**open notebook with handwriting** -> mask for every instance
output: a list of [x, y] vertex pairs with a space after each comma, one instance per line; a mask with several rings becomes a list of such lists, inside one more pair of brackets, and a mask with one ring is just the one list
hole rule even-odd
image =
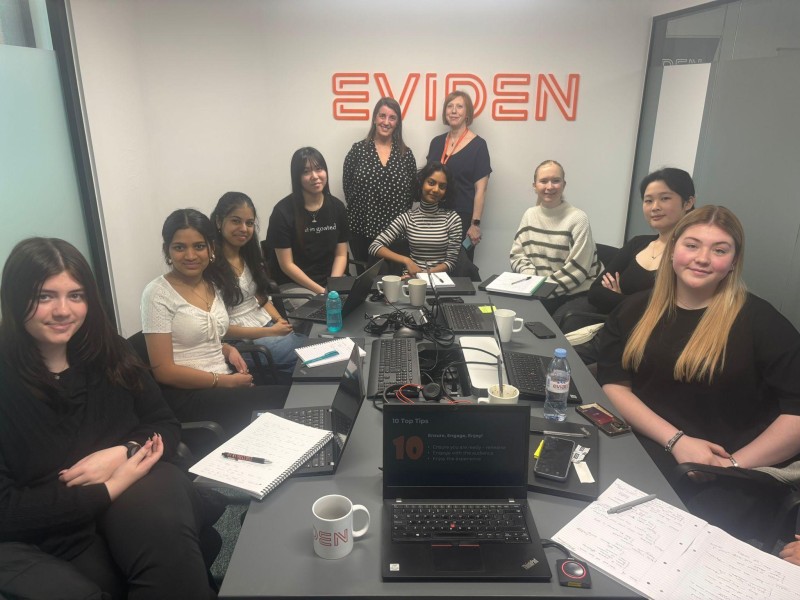
[[663, 501], [656, 499], [616, 514], [607, 514], [609, 509], [647, 494], [617, 479], [603, 494], [556, 534], [553, 539], [612, 578], [648, 598], [657, 599], [704, 600], [720, 598], [797, 598], [800, 587], [800, 567], [755, 548], [698, 518]]
[[[333, 437], [331, 432], [296, 423], [270, 413], [263, 413], [247, 427], [190, 468], [191, 473], [238, 488], [261, 500], [322, 448]], [[222, 452], [266, 459], [268, 463], [261, 463], [222, 457]]]

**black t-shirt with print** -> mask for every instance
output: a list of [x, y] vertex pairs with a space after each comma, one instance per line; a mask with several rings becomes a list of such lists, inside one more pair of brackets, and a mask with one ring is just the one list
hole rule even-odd
[[271, 274], [278, 284], [288, 283], [292, 281], [279, 267], [274, 249], [291, 248], [294, 262], [307, 276], [320, 285], [325, 286], [330, 275], [335, 256], [336, 245], [350, 241], [344, 204], [332, 195], [326, 195], [322, 207], [315, 214], [303, 209], [304, 226], [302, 238], [298, 239], [295, 223], [295, 212], [292, 194], [276, 204], [270, 217], [266, 240], [270, 248], [269, 264]]

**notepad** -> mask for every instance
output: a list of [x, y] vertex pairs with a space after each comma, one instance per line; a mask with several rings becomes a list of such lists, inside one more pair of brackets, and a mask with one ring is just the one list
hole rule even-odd
[[[430, 274], [433, 279], [433, 285], [437, 288], [444, 288], [455, 287], [455, 283], [446, 272], [436, 272]], [[430, 287], [431, 285], [428, 274], [429, 273], [420, 272], [414, 276], [425, 281]]]
[[524, 296], [532, 296], [545, 280], [545, 277], [533, 275], [528, 275], [512, 272], [504, 272], [499, 275], [490, 283], [486, 287], [486, 291], [499, 292], [513, 294]]
[[709, 598], [796, 598], [800, 583], [800, 568], [741, 541], [700, 519], [661, 500], [656, 499], [617, 514], [608, 514], [608, 509], [647, 494], [618, 479], [602, 494], [552, 538], [609, 576], [646, 597], [656, 599], [705, 600]]
[[[247, 427], [190, 468], [191, 473], [235, 487], [261, 500], [322, 448], [333, 437], [331, 432], [299, 424], [270, 413], [263, 413]], [[228, 459], [222, 456], [222, 452], [265, 458], [271, 462], [266, 464]]]
[[[349, 338], [337, 338], [329, 341], [302, 347], [294, 350], [301, 361], [307, 366], [311, 368], [348, 360], [352, 352], [354, 341]], [[359, 356], [363, 358], [367, 353], [361, 348], [359, 348]]]

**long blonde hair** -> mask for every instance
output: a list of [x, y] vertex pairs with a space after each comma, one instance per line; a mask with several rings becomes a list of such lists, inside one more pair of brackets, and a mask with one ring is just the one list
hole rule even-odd
[[706, 310], [676, 362], [673, 372], [674, 380], [688, 382], [706, 380], [710, 383], [715, 373], [724, 367], [727, 342], [731, 328], [746, 299], [746, 288], [741, 276], [744, 256], [744, 233], [740, 221], [730, 210], [722, 206], [707, 205], [686, 214], [676, 226], [666, 246], [657, 274], [652, 294], [644, 313], [628, 339], [622, 358], [622, 367], [635, 371], [639, 369], [648, 342], [654, 329], [665, 314], [671, 318], [676, 314], [677, 302], [677, 277], [672, 264], [672, 257], [677, 241], [688, 228], [700, 224], [715, 225], [730, 235], [734, 242], [734, 262], [732, 270], [719, 284]]

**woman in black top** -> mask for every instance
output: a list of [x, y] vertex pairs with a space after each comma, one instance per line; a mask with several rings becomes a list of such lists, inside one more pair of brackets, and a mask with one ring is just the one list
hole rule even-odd
[[678, 222], [685, 214], [693, 209], [695, 204], [695, 189], [691, 176], [684, 170], [666, 167], [649, 174], [640, 183], [643, 213], [649, 224], [659, 234], [637, 236], [628, 241], [592, 285], [588, 293], [588, 301], [603, 313], [608, 313], [627, 296], [636, 292], [652, 288], [656, 271], [670, 235]]
[[22, 562], [0, 564], [0, 590], [17, 596], [71, 598], [75, 597], [152, 598], [213, 598], [198, 540], [203, 525], [199, 499], [189, 479], [174, 466], [160, 459], [172, 456], [180, 437], [179, 426], [149, 373], [114, 330], [105, 315], [89, 265], [73, 245], [58, 239], [32, 238], [19, 243], [10, 254], [3, 271], [0, 298], [3, 318], [0, 328], [0, 524], [1, 558], [22, 557]]
[[469, 237], [471, 245], [467, 253], [471, 260], [474, 255], [474, 248], [481, 240], [481, 220], [484, 209], [485, 198], [491, 169], [488, 148], [485, 140], [469, 129], [474, 117], [474, 109], [470, 96], [462, 91], [456, 90], [447, 95], [443, 103], [442, 122], [450, 128], [449, 132], [433, 138], [430, 145], [427, 157], [427, 162], [439, 162], [446, 164], [452, 175], [452, 209], [460, 216], [462, 223], [463, 238]]
[[350, 246], [355, 260], [369, 261], [368, 248], [377, 235], [385, 230], [394, 219], [412, 207], [412, 190], [416, 169], [414, 154], [403, 142], [401, 108], [395, 99], [386, 97], [380, 99], [373, 110], [372, 123], [367, 138], [354, 144], [345, 158], [343, 172], [343, 183], [350, 234]]
[[276, 204], [270, 217], [266, 240], [270, 248], [269, 267], [272, 277], [284, 291], [307, 290], [317, 294], [323, 293], [329, 277], [344, 276], [348, 263], [347, 250], [349, 235], [344, 204], [330, 194], [327, 165], [321, 153], [314, 148], [306, 147], [295, 151], [291, 161], [292, 193]]

